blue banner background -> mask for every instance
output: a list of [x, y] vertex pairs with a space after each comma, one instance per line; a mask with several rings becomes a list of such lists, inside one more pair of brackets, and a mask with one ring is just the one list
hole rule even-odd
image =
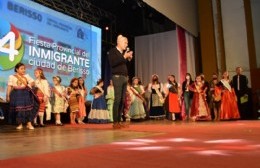
[[[95, 86], [96, 82], [101, 76], [101, 29], [68, 16], [50, 9], [28, 0], [0, 0], [0, 26], [6, 26], [1, 24], [4, 19], [16, 27], [21, 34], [25, 48], [24, 54], [22, 62], [26, 64], [28, 74], [34, 78], [34, 70], [38, 67], [44, 69], [44, 73], [51, 86], [52, 84], [52, 76], [59, 75], [62, 79], [62, 85], [67, 86], [69, 85], [70, 81], [73, 77], [81, 77], [85, 78], [85, 84], [88, 90]], [[58, 70], [57, 67], [60, 63], [53, 60], [47, 60], [43, 58], [32, 57], [29, 53], [29, 46], [36, 49], [42, 48], [46, 51], [51, 50], [55, 52], [64, 53], [69, 56], [78, 57], [89, 60], [89, 68], [83, 65], [67, 64], [62, 63], [62, 65], [69, 66], [76, 68], [82, 68], [88, 71], [87, 75], [78, 71], [72, 72], [67, 70]], [[33, 43], [29, 43], [30, 38], [51, 43], [52, 44], [54, 43], [62, 46], [66, 49], [76, 49], [85, 54], [75, 55], [77, 54], [66, 53], [53, 48], [42, 47]], [[7, 84], [8, 76], [15, 73], [13, 68], [8, 70], [0, 70], [0, 96], [5, 98], [6, 93], [5, 93]], [[28, 64], [31, 59], [30, 63], [37, 60], [41, 62], [45, 60], [55, 64], [55, 69]], [[92, 101], [92, 96], [88, 95], [87, 99]], [[3, 30], [0, 34], [3, 35]]]

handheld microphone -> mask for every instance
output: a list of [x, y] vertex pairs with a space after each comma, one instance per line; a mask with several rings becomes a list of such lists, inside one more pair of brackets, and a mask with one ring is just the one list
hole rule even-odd
[[[126, 49], [126, 53], [130, 52], [130, 48], [128, 46]], [[127, 60], [130, 61], [132, 60], [132, 57], [128, 57]]]

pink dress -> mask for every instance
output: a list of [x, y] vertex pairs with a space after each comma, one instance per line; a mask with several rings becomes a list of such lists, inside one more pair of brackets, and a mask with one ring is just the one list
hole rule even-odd
[[85, 95], [86, 91], [84, 89], [80, 89], [80, 92], [81, 96], [79, 98], [79, 109], [78, 118], [86, 117], [86, 112], [85, 101], [85, 97], [86, 93]]

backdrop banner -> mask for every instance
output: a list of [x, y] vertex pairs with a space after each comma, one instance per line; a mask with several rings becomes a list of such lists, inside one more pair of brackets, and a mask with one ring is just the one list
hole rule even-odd
[[[73, 77], [84, 77], [86, 86], [89, 89], [95, 86], [96, 82], [101, 76], [101, 29], [55, 11], [34, 2], [27, 0], [1, 0], [0, 3], [0, 83], [0, 96], [5, 98], [8, 76], [14, 73], [14, 66], [19, 62], [26, 64], [27, 72], [30, 76], [34, 77], [34, 70], [38, 67], [43, 69], [48, 81], [52, 86], [52, 77], [57, 75], [62, 78], [62, 84], [66, 86], [69, 85], [70, 81]], [[91, 100], [91, 96], [87, 98]]]

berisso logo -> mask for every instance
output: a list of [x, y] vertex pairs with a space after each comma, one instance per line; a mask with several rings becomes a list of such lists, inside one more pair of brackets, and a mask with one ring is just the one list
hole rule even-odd
[[16, 64], [20, 62], [21, 61], [24, 54], [24, 46], [20, 32], [19, 32], [15, 26], [11, 24], [7, 21], [1, 18], [0, 19], [0, 70], [8, 70], [14, 68]]

